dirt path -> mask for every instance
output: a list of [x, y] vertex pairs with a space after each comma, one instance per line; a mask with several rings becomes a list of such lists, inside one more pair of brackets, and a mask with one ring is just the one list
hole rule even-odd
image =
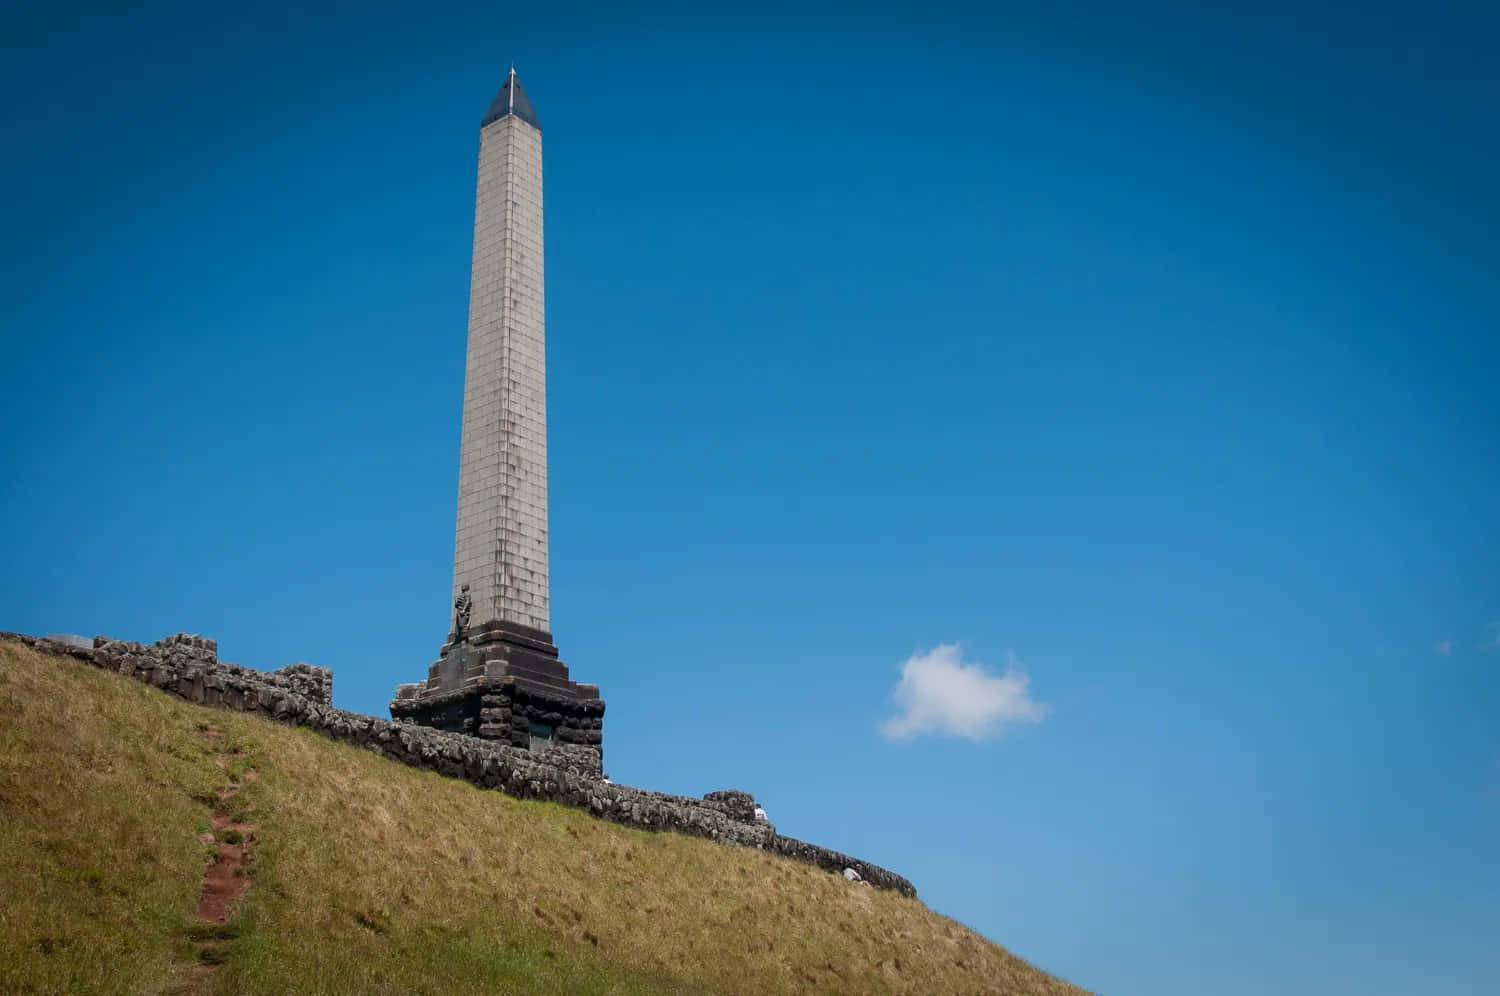
[[[214, 756], [215, 765], [226, 772], [230, 783], [218, 790], [218, 804], [214, 807], [212, 832], [202, 836], [204, 844], [218, 844], [212, 861], [205, 870], [203, 886], [190, 935], [194, 942], [201, 974], [211, 974], [226, 957], [235, 932], [227, 927], [235, 905], [249, 890], [253, 882], [252, 851], [257, 827], [249, 820], [255, 806], [240, 798], [241, 786], [254, 782], [257, 776], [236, 749], [223, 749]], [[224, 735], [217, 727], [209, 726], [200, 732], [207, 741], [221, 741]]]

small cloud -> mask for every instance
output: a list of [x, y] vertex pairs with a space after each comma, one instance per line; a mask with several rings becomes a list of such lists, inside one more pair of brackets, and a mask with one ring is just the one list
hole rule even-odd
[[1491, 651], [1500, 649], [1500, 621], [1496, 621], [1488, 624], [1485, 629], [1485, 637], [1478, 645], [1479, 649]]
[[1434, 649], [1437, 655], [1447, 657], [1452, 655], [1452, 640], [1443, 640], [1436, 643]]
[[1021, 669], [1013, 653], [1008, 653], [1008, 667], [1003, 675], [991, 675], [977, 662], [965, 663], [958, 644], [940, 644], [931, 650], [912, 655], [901, 665], [901, 677], [891, 695], [900, 713], [881, 723], [881, 732], [887, 739], [901, 741], [925, 734], [949, 735], [977, 741], [998, 735], [1008, 724], [1023, 722], [1039, 723], [1049, 708], [1032, 700], [1028, 694], [1029, 676]]

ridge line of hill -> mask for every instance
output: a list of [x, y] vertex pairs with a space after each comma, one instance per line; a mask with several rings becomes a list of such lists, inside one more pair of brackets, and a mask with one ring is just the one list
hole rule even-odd
[[[135, 993], [168, 996], [401, 993], [416, 996], [508, 992], [563, 996], [647, 996], [694, 993], [990, 994], [994, 996], [1072, 996], [1082, 991], [897, 891], [867, 888], [772, 852], [620, 824], [544, 800], [523, 800], [403, 764], [257, 711], [205, 707], [41, 642], [0, 640], [0, 990], [9, 993]], [[211, 884], [216, 871], [253, 884], [220, 915]], [[217, 870], [227, 845], [240, 848], [245, 862]]]
[[777, 833], [774, 827], [738, 807], [713, 798], [696, 799], [611, 783], [564, 758], [540, 757], [529, 751], [461, 734], [379, 719], [331, 706], [331, 676], [310, 695], [305, 675], [261, 671], [218, 660], [216, 641], [180, 633], [149, 645], [97, 636], [91, 648], [18, 633], [0, 632], [0, 639], [16, 640], [34, 649], [69, 656], [134, 679], [197, 704], [260, 714], [285, 724], [309, 728], [329, 738], [367, 748], [379, 755], [521, 798], [544, 799], [584, 810], [601, 819], [655, 831], [669, 830], [780, 854], [839, 875], [849, 868], [868, 884], [915, 898], [917, 890], [908, 879], [874, 863]]

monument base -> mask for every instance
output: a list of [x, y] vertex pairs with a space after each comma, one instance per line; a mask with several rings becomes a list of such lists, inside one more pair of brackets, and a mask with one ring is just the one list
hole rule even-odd
[[605, 704], [596, 685], [573, 682], [548, 632], [501, 621], [491, 621], [460, 634], [450, 633], [425, 682], [399, 685], [389, 708], [393, 719], [502, 742], [517, 747], [536, 750], [588, 748], [602, 760], [602, 726]]

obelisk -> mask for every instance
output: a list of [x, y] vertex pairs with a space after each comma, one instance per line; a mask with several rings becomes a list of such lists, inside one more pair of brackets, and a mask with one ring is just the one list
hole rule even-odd
[[481, 125], [474, 231], [454, 571], [454, 597], [466, 583], [472, 603], [471, 632], [496, 623], [549, 632], [547, 454], [542, 156], [542, 133], [538, 117], [513, 68]]
[[596, 686], [572, 682], [552, 640], [549, 617], [548, 508], [541, 124], [513, 68], [481, 122], [474, 228], [453, 581], [454, 610], [448, 637], [425, 683], [398, 686], [392, 716], [536, 749], [590, 747], [597, 766], [604, 708]]

